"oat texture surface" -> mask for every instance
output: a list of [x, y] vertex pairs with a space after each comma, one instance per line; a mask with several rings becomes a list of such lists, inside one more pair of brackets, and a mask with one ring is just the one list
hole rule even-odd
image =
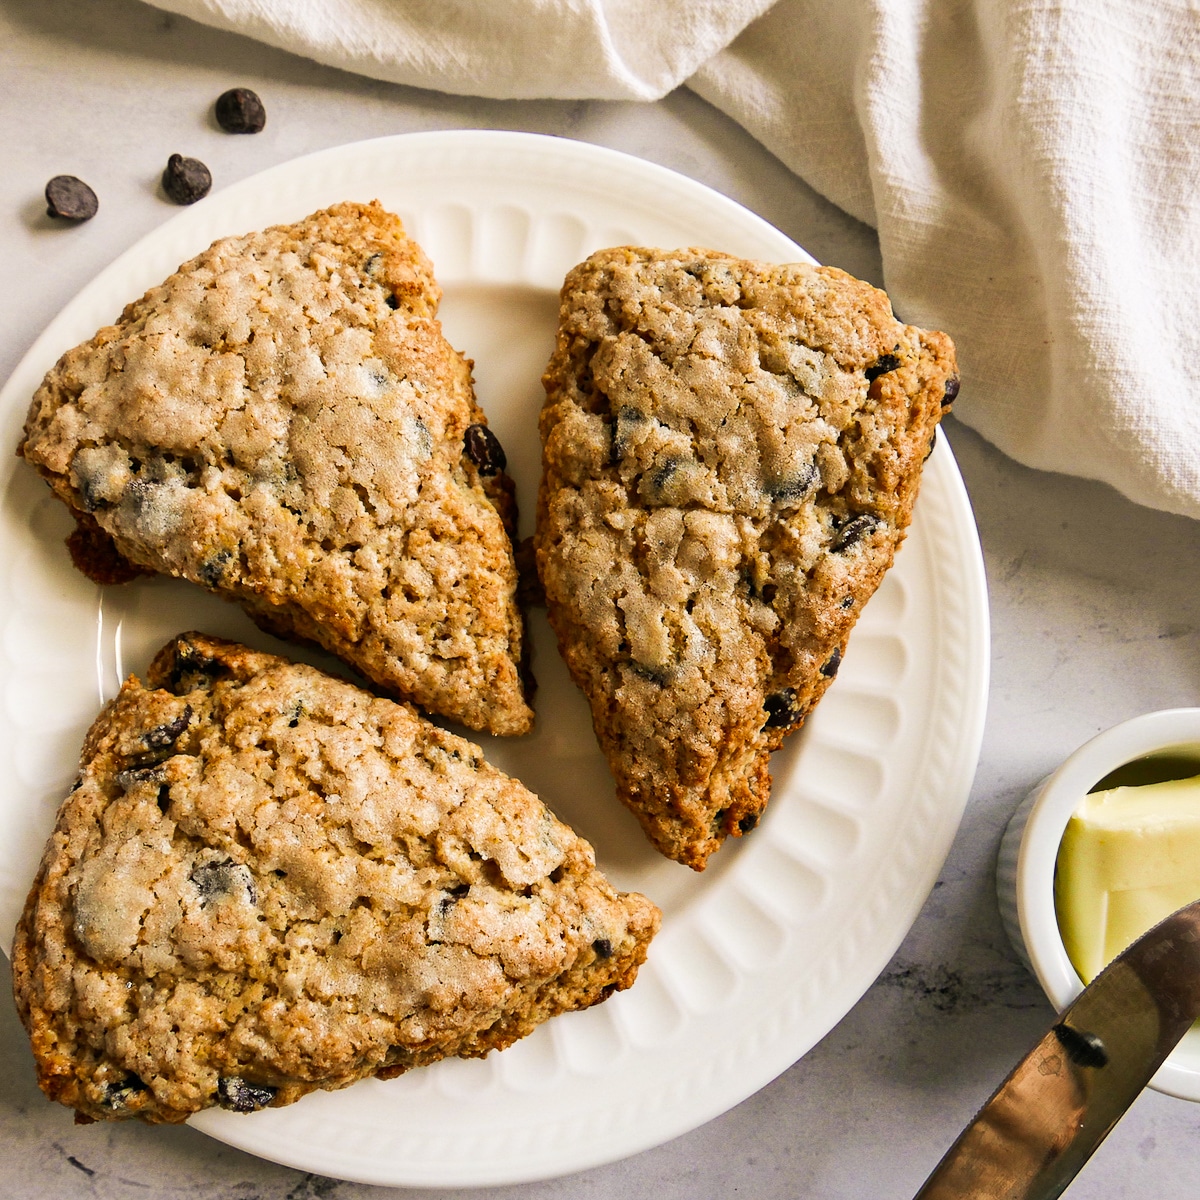
[[618, 893], [596, 868], [592, 850], [522, 785], [486, 764], [478, 747], [429, 723], [412, 709], [302, 665], [197, 634], [185, 634], [160, 651], [144, 685], [132, 677], [88, 732], [77, 782], [63, 804], [18, 928], [13, 951], [14, 989], [44, 1092], [88, 1119], [136, 1118], [173, 1123], [214, 1104], [240, 1112], [289, 1103], [317, 1088], [340, 1088], [369, 1075], [385, 1078], [450, 1055], [476, 1057], [506, 1046], [557, 1013], [586, 1007], [631, 984], [659, 922], [658, 909], [637, 893]]
[[625, 247], [600, 252], [572, 271], [564, 283], [556, 347], [544, 378], [543, 463], [535, 539], [538, 569], [560, 650], [591, 705], [593, 723], [624, 800], [661, 852], [699, 870], [728, 835], [739, 836], [756, 826], [770, 793], [769, 754], [803, 721], [835, 676], [853, 624], [891, 563], [911, 517], [923, 461], [958, 387], [951, 339], [899, 323], [884, 293], [833, 268], [748, 262], [706, 250], [659, 251]]
[[118, 582], [146, 570], [179, 576], [241, 603], [258, 623], [276, 634], [321, 645], [394, 694], [476, 729], [503, 734], [527, 732], [532, 720], [521, 679], [522, 635], [511, 543], [515, 504], [503, 454], [473, 396], [470, 361], [446, 342], [436, 315], [441, 294], [430, 263], [396, 218], [377, 204], [342, 203], [293, 224], [220, 240], [124, 310], [119, 320], [59, 359], [32, 401], [20, 450], [78, 518], [71, 544], [76, 564], [103, 584]]

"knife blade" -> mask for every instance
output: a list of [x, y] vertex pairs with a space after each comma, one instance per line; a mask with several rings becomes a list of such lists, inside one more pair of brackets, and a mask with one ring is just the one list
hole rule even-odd
[[1173, 913], [1128, 947], [1085, 988], [998, 1088], [940, 1162], [913, 1200], [1052, 1200], [1063, 1191], [1200, 1014], [1200, 900]]

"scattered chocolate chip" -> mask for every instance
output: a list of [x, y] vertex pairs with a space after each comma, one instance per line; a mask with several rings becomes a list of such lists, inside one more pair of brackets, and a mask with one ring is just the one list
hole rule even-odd
[[831, 551], [838, 552], [849, 548], [880, 524], [879, 518], [871, 514], [862, 514], [847, 521], [837, 532], [831, 545]]
[[845, 610], [852, 608], [855, 602], [855, 599], [853, 595], [849, 595], [840, 600], [840, 607]]
[[482, 476], [491, 476], [501, 473], [507, 465], [506, 456], [499, 441], [487, 426], [480, 424], [473, 424], [467, 427], [464, 437], [464, 449], [467, 456], [478, 468]]
[[464, 880], [452, 885], [445, 889], [449, 895], [456, 897], [461, 897], [466, 895], [470, 890], [470, 884]]
[[219, 96], [215, 105], [215, 116], [220, 127], [227, 132], [241, 134], [251, 134], [259, 132], [264, 128], [266, 120], [265, 108], [257, 94], [248, 88], [237, 87], [226, 91]]
[[738, 822], [738, 828], [741, 833], [745, 834], [753, 830], [759, 822], [761, 815], [757, 812], [752, 812], [741, 817]]
[[395, 310], [399, 308], [399, 299], [393, 294], [388, 294], [385, 298], [385, 303], [390, 309]]
[[159, 788], [157, 796], [157, 804], [161, 812], [165, 813], [169, 810], [170, 804], [170, 785], [164, 782]]
[[89, 219], [98, 212], [98, 198], [90, 186], [75, 176], [67, 175], [58, 175], [49, 180], [45, 187], [45, 197], [47, 204], [47, 213], [50, 217], [81, 221]]
[[199, 894], [202, 905], [206, 905], [211, 901], [241, 895], [254, 904], [257, 898], [252, 876], [247, 866], [226, 860], [197, 866], [191, 873], [189, 877]]
[[765, 728], [789, 728], [797, 723], [803, 714], [797, 706], [795, 689], [788, 688], [780, 692], [769, 695], [764, 699], [764, 707], [768, 715], [765, 724]]
[[189, 205], [203, 198], [211, 189], [212, 179], [208, 168], [199, 160], [176, 154], [171, 154], [162, 176], [162, 186], [165, 193], [172, 202], [181, 205]]
[[944, 395], [941, 403], [943, 407], [948, 407], [953, 403], [959, 393], [960, 385], [960, 381], [957, 376], [953, 376], [947, 379], [945, 386]]
[[202, 654], [193, 644], [181, 639], [175, 645], [173, 666], [168, 680], [171, 690], [177, 695], [181, 695], [207, 684], [228, 674], [228, 667], [221, 662]]
[[592, 948], [599, 959], [610, 959], [613, 953], [613, 947], [611, 941], [606, 938], [602, 938], [595, 940], [592, 944]]
[[654, 490], [661, 491], [676, 473], [683, 464], [683, 460], [670, 454], [658, 462], [649, 477], [649, 483]]
[[864, 370], [866, 378], [870, 383], [882, 375], [898, 369], [902, 363], [895, 354], [886, 354], [881, 356], [871, 365]]
[[842, 652], [839, 646], [833, 652], [825, 664], [820, 668], [820, 672], [823, 676], [831, 678], [836, 676], [842, 660]]
[[277, 1088], [262, 1084], [254, 1084], [236, 1076], [220, 1078], [217, 1087], [217, 1097], [220, 1107], [234, 1111], [244, 1113], [256, 1111], [269, 1105], [277, 1092]]
[[190, 705], [185, 705], [183, 710], [179, 716], [173, 720], [148, 731], [142, 738], [145, 745], [152, 750], [166, 749], [174, 744], [186, 729], [191, 719], [193, 711]]

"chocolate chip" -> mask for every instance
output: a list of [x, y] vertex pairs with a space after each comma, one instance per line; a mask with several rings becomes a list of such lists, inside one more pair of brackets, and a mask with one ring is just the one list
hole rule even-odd
[[207, 167], [197, 159], [185, 157], [176, 153], [171, 155], [162, 176], [162, 187], [167, 197], [173, 202], [180, 205], [189, 205], [201, 199], [208, 194], [212, 185], [211, 175]]
[[224, 575], [225, 569], [232, 559], [232, 552], [227, 549], [223, 549], [202, 562], [198, 569], [200, 580], [208, 587], [215, 588], [219, 585]]
[[149, 749], [154, 750], [166, 749], [174, 744], [185, 730], [190, 722], [193, 712], [191, 705], [185, 705], [183, 711], [176, 719], [154, 728], [144, 734], [142, 740]]
[[268, 1085], [251, 1083], [238, 1076], [230, 1076], [219, 1079], [217, 1087], [217, 1097], [220, 1107], [234, 1111], [244, 1113], [256, 1111], [269, 1105], [279, 1089]]
[[780, 692], [769, 695], [764, 699], [764, 707], [768, 715], [765, 724], [765, 728], [789, 728], [796, 724], [803, 715], [796, 702], [796, 694], [794, 689], [788, 688]]
[[611, 941], [607, 938], [602, 938], [595, 940], [592, 944], [592, 948], [599, 959], [610, 959], [613, 953], [613, 947]]
[[257, 94], [248, 88], [237, 87], [226, 91], [219, 96], [215, 105], [215, 116], [220, 127], [227, 132], [241, 134], [251, 134], [259, 132], [264, 128], [266, 120], [265, 108]]
[[617, 413], [613, 435], [612, 450], [612, 463], [617, 463], [624, 457], [629, 448], [631, 438], [634, 430], [646, 424], [650, 418], [632, 406], [622, 406]]
[[737, 822], [739, 831], [743, 834], [750, 832], [756, 827], [760, 819], [760, 814], [756, 812], [752, 812], [741, 817]]
[[850, 548], [864, 536], [881, 524], [879, 518], [871, 514], [863, 514], [851, 519], [841, 526], [835, 536], [831, 545], [831, 551], [838, 552]]
[[803, 500], [820, 480], [820, 473], [815, 463], [809, 463], [807, 468], [794, 476], [769, 482], [764, 489], [774, 502], [785, 502]]
[[164, 779], [162, 769], [159, 763], [135, 766], [119, 771], [115, 778], [118, 785], [125, 793], [142, 783], [162, 783]]
[[493, 476], [503, 471], [507, 464], [506, 456], [499, 441], [487, 426], [480, 424], [471, 424], [467, 429], [464, 436], [464, 449], [467, 456], [477, 467], [483, 476]]
[[98, 199], [92, 188], [77, 177], [69, 175], [58, 175], [49, 180], [45, 187], [45, 197], [47, 204], [47, 215], [53, 218], [60, 218], [78, 221], [88, 220], [98, 212]]
[[225, 664], [202, 653], [192, 644], [180, 638], [176, 644], [172, 669], [168, 680], [171, 690], [179, 696], [229, 674], [229, 669]]
[[202, 906], [206, 906], [210, 901], [233, 897], [244, 897], [252, 904], [256, 902], [257, 897], [250, 871], [246, 866], [234, 863], [230, 860], [204, 864], [196, 867], [189, 877], [199, 894]]
[[824, 665], [820, 669], [821, 675], [831, 678], [836, 676], [842, 660], [842, 652], [840, 647], [834, 649], [833, 653]]
[[159, 788], [157, 796], [157, 804], [161, 812], [165, 813], [169, 810], [170, 804], [170, 785], [164, 782]]
[[840, 607], [845, 610], [852, 608], [855, 602], [855, 599], [853, 595], [849, 595], [840, 600]]
[[898, 369], [902, 363], [895, 354], [886, 354], [881, 356], [871, 365], [864, 370], [866, 378], [870, 383], [882, 375]]
[[960, 379], [956, 376], [952, 376], [946, 380], [944, 395], [941, 403], [943, 407], [948, 407], [953, 403], [959, 393], [960, 385]]
[[118, 1111], [126, 1108], [134, 1097], [148, 1090], [146, 1084], [135, 1074], [129, 1073], [122, 1080], [106, 1084], [101, 1102], [106, 1107]]

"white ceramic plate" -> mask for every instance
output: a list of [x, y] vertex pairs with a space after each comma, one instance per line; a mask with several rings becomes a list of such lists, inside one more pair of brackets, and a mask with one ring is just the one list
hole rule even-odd
[[[525, 740], [482, 739], [491, 760], [523, 780], [596, 845], [600, 863], [620, 887], [637, 887], [664, 908], [665, 923], [634, 988], [591, 1010], [557, 1018], [511, 1049], [481, 1061], [447, 1061], [389, 1082], [373, 1081], [244, 1117], [214, 1109], [192, 1124], [233, 1146], [308, 1171], [374, 1184], [455, 1186], [525, 1181], [580, 1170], [659, 1144], [724, 1112], [782, 1072], [834, 1026], [870, 985], [905, 935], [934, 882], [958, 825], [980, 748], [988, 668], [987, 606], [980, 551], [966, 494], [944, 436], [927, 465], [916, 520], [893, 570], [862, 616], [836, 682], [806, 728], [774, 759], [774, 799], [754, 835], [723, 847], [702, 876], [659, 857], [612, 795], [611, 778], [594, 742], [585, 703], [570, 684], [540, 611], [532, 622], [539, 727]], [[398, 213], [432, 258], [446, 294], [441, 316], [451, 341], [475, 359], [479, 398], [509, 455], [528, 532], [538, 469], [539, 378], [552, 346], [558, 288], [567, 269], [597, 248], [624, 243], [715, 246], [744, 256], [783, 261], [808, 257], [784, 235], [728, 199], [662, 168], [591, 145], [513, 133], [458, 132], [407, 135], [341, 147], [276, 167], [181, 212], [102, 272], [45, 331], [0, 394], [1, 446], [15, 445], [29, 398], [58, 355], [116, 317], [122, 307], [218, 236], [288, 221], [339, 200], [377, 198]], [[125, 672], [143, 670], [158, 645], [183, 628], [196, 628], [281, 650], [236, 610], [185, 584], [159, 579], [99, 590], [73, 571], [61, 543], [70, 522], [32, 470], [1, 453], [0, 743], [6, 787], [0, 800], [0, 922], [11, 931], [88, 725]]]

